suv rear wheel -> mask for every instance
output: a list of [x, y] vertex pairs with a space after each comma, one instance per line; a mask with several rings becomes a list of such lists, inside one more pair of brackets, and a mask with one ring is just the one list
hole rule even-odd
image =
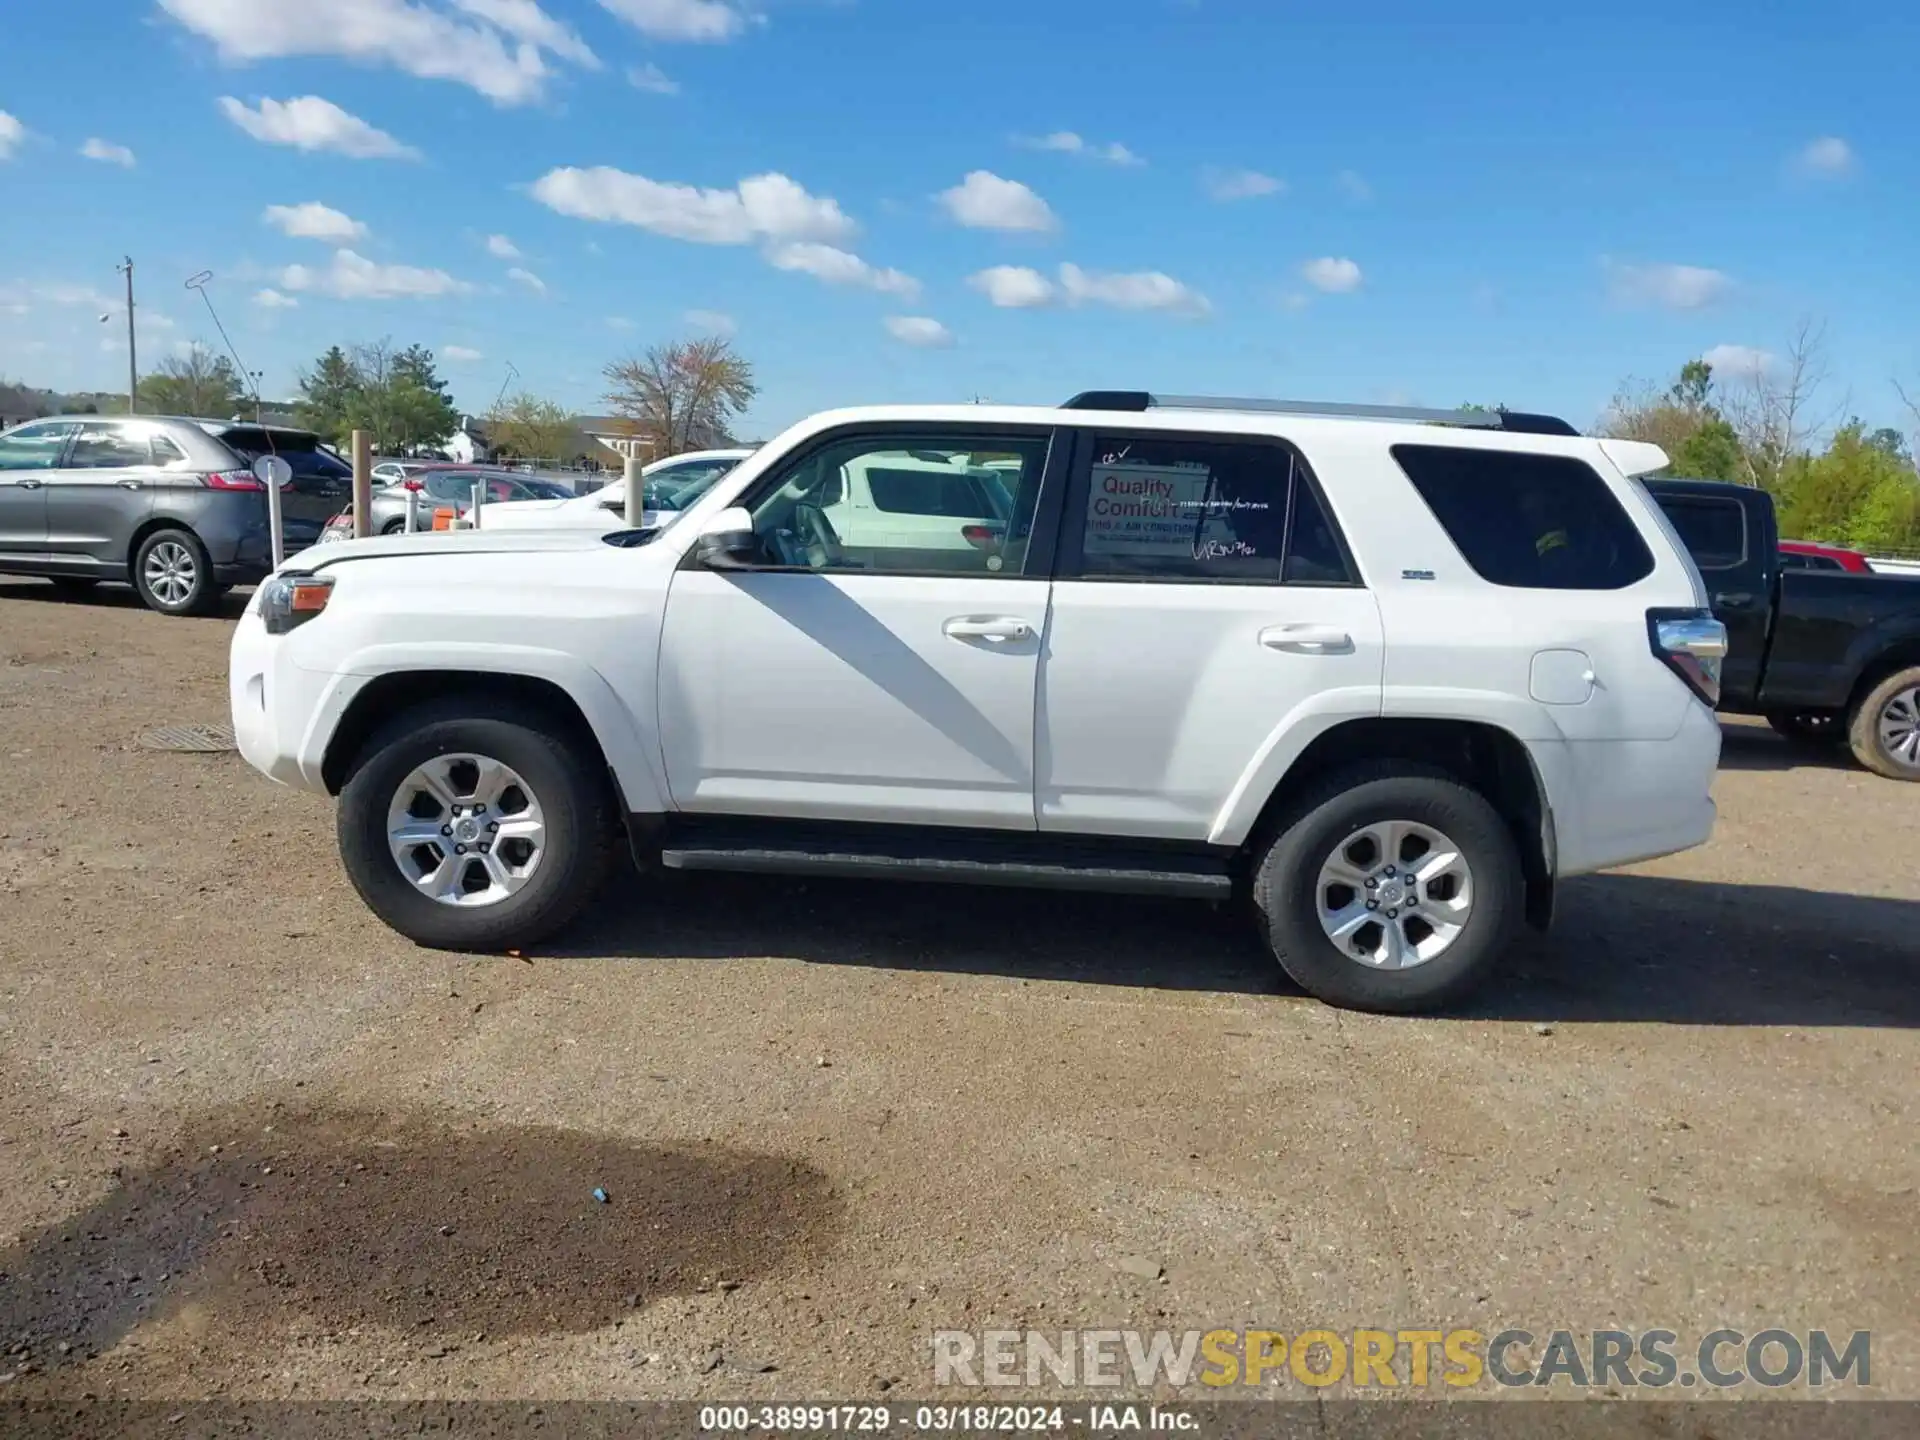
[[1274, 954], [1285, 972], [1304, 989], [1330, 1003], [1364, 1010], [1408, 1012], [1437, 1008], [1461, 998], [1485, 981], [1513, 943], [1524, 908], [1524, 877], [1517, 848], [1505, 820], [1482, 795], [1441, 772], [1400, 762], [1383, 762], [1336, 773], [1295, 803], [1254, 874], [1254, 898]]
[[1920, 781], [1920, 666], [1911, 666], [1886, 677], [1866, 695], [1852, 716], [1847, 735], [1854, 755], [1862, 765], [1880, 775], [1897, 780]]
[[163, 614], [178, 616], [204, 614], [216, 604], [221, 590], [215, 583], [207, 550], [193, 533], [181, 528], [169, 527], [156, 530], [142, 541], [133, 557], [132, 578], [136, 590], [145, 605]]
[[503, 704], [478, 712], [473, 704], [449, 701], [404, 712], [369, 740], [341, 794], [337, 822], [340, 851], [351, 880], [370, 908], [389, 926], [418, 943], [446, 950], [497, 951], [531, 944], [569, 923], [595, 894], [605, 874], [616, 819], [606, 779], [582, 759], [580, 740], [540, 711]]

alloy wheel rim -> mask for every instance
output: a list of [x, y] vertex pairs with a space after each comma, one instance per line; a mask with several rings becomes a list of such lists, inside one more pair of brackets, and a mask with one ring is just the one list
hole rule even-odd
[[1920, 770], [1920, 684], [1896, 693], [1884, 705], [1878, 718], [1878, 732], [1882, 748], [1894, 762], [1906, 768]]
[[479, 908], [500, 903], [518, 893], [533, 878], [546, 853], [545, 816], [534, 790], [516, 770], [493, 758], [469, 752], [440, 755], [417, 766], [398, 784], [388, 806], [387, 833], [390, 854], [403, 877], [422, 895], [440, 904], [461, 908]]
[[150, 592], [166, 606], [183, 605], [192, 594], [197, 580], [197, 566], [191, 553], [184, 544], [168, 539], [149, 549], [144, 565], [144, 578]]
[[1438, 828], [1408, 820], [1383, 820], [1355, 830], [1331, 850], [1320, 869], [1314, 892], [1315, 912], [1326, 938], [1347, 958], [1370, 969], [1404, 970], [1431, 962], [1450, 950], [1462, 935], [1473, 913], [1475, 898], [1472, 871], [1461, 848]]

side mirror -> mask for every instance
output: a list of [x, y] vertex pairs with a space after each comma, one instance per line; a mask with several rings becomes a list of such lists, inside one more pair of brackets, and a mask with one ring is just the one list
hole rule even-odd
[[276, 453], [258, 457], [251, 468], [254, 475], [265, 488], [284, 489], [291, 483], [293, 472], [290, 463]]
[[718, 513], [703, 529], [697, 542], [696, 555], [701, 564], [717, 569], [741, 568], [756, 552], [758, 542], [753, 530], [751, 513], [743, 507], [733, 507]]

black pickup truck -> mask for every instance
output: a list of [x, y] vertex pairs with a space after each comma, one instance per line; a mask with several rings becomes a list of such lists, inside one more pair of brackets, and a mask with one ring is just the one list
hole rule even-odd
[[1920, 579], [1787, 568], [1781, 563], [1772, 497], [1762, 490], [1721, 482], [1662, 478], [1644, 482], [1690, 552], [1706, 585], [1713, 612], [1728, 630], [1729, 652], [1723, 664], [1720, 710], [1764, 716], [1783, 736], [1810, 743], [1847, 743], [1862, 765], [1888, 778], [1920, 782]]

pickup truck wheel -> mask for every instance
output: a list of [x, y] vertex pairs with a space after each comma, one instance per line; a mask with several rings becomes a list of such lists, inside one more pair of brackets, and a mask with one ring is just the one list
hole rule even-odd
[[1524, 908], [1524, 878], [1518, 850], [1503, 818], [1483, 796], [1442, 773], [1400, 763], [1381, 763], [1340, 772], [1302, 797], [1289, 812], [1254, 876], [1254, 894], [1274, 955], [1288, 975], [1309, 992], [1333, 1005], [1402, 1014], [1436, 1008], [1459, 999], [1486, 980], [1515, 940]]
[[1834, 711], [1813, 711], [1809, 712], [1777, 712], [1768, 714], [1765, 718], [1772, 729], [1787, 740], [1808, 745], [1836, 744], [1846, 739], [1847, 731], [1843, 715]]
[[349, 876], [366, 903], [387, 925], [420, 944], [447, 950], [496, 951], [533, 944], [571, 921], [597, 891], [605, 874], [615, 819], [608, 783], [582, 760], [580, 743], [539, 713], [503, 708], [478, 716], [455, 701], [409, 711], [370, 740], [341, 794], [337, 823], [340, 851]]
[[1886, 677], [1864, 697], [1851, 718], [1849, 738], [1853, 753], [1863, 766], [1890, 779], [1920, 782], [1920, 666], [1912, 666]]

